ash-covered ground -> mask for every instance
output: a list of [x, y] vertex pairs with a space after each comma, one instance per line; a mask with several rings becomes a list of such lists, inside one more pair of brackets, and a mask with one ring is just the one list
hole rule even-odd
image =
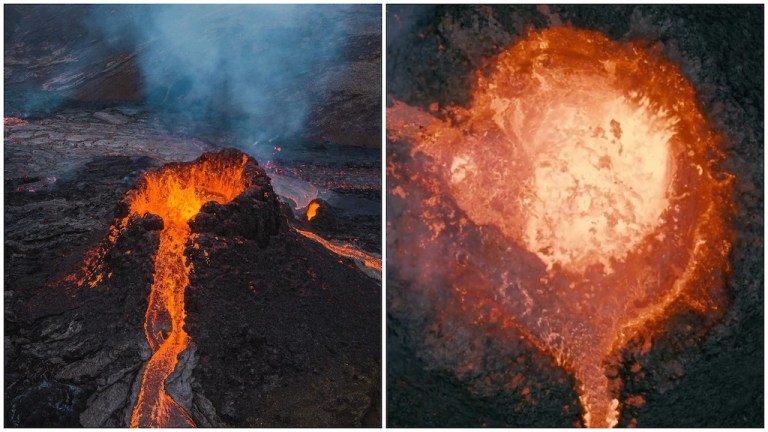
[[[125, 30], [130, 37], [104, 33], [96, 19], [131, 16], [159, 20], [169, 16], [135, 8], [128, 13], [88, 6], [5, 6], [5, 134], [4, 391], [6, 427], [127, 427], [144, 366], [151, 354], [143, 329], [160, 229], [156, 217], [135, 218], [103, 259], [111, 276], [93, 287], [78, 287], [65, 277], [82, 268], [85, 256], [104, 240], [121, 199], [143, 172], [173, 162], [193, 160], [206, 151], [235, 146], [254, 156], [275, 180], [313, 191], [328, 202], [326, 223], [306, 224], [302, 207], [296, 208], [288, 196], [279, 208], [252, 207], [244, 200], [207, 210], [196, 226], [196, 248], [190, 240], [185, 252], [193, 269], [185, 296], [190, 349], [181, 355], [176, 373], [166, 382], [169, 394], [188, 411], [198, 426], [240, 427], [379, 426], [381, 422], [381, 283], [353, 263], [290, 229], [294, 225], [340, 243], [381, 255], [381, 218], [380, 201], [380, 30], [365, 23], [381, 21], [378, 6], [323, 11], [313, 17], [330, 39], [315, 38], [329, 58], [313, 66], [309, 57], [287, 66], [276, 43], [255, 48], [282, 67], [282, 79], [246, 91], [268, 109], [248, 109], [248, 104], [228, 104], [232, 94], [201, 91], [200, 69], [176, 77], [179, 64], [163, 63], [169, 47], [143, 30]], [[227, 38], [226, 24], [253, 14], [212, 7], [202, 24], [197, 47], [219, 47]], [[251, 82], [220, 63], [216, 73], [230, 78], [226, 86]], [[297, 29], [288, 15], [271, 29], [279, 34]], [[152, 66], [164, 71], [167, 82], [147, 72]], [[288, 120], [292, 115], [302, 120], [298, 126]]]
[[[764, 423], [764, 384], [763, 151], [763, 27], [763, 6], [445, 6], [387, 6], [387, 104], [398, 100], [432, 113], [435, 101], [441, 107], [469, 104], [473, 73], [487, 66], [487, 60], [523, 36], [526, 29], [563, 25], [598, 30], [617, 41], [643, 39], [656, 44], [669, 59], [678, 64], [697, 91], [699, 106], [724, 139], [727, 158], [722, 167], [736, 176], [734, 188], [738, 212], [734, 220], [736, 235], [730, 260], [731, 271], [725, 287], [731, 303], [723, 318], [712, 329], [692, 333], [698, 324], [704, 330], [704, 319], [695, 315], [671, 317], [651, 345], [632, 342], [621, 351], [620, 367], [606, 372], [623, 383], [619, 398], [624, 406], [618, 426], [665, 427], [761, 427]], [[425, 287], [412, 287], [399, 276], [397, 262], [388, 262], [387, 363], [387, 425], [392, 426], [430, 427], [512, 426], [567, 427], [580, 423], [581, 412], [573, 378], [529, 344], [517, 342], [513, 334], [507, 341], [473, 340], [473, 332], [459, 323], [441, 325], [452, 330], [452, 336], [433, 335], [429, 327], [435, 319], [435, 307], [416, 292]], [[446, 357], [473, 358], [473, 344], [483, 344], [482, 372], [458, 377]], [[412, 156], [404, 143], [388, 142], [388, 161], [406, 160]], [[443, 337], [443, 352], [431, 352], [424, 340]], [[388, 218], [397, 217], [397, 198], [388, 194]], [[510, 362], [516, 363], [514, 372], [505, 369]], [[388, 242], [397, 240], [396, 233], [389, 233]]]

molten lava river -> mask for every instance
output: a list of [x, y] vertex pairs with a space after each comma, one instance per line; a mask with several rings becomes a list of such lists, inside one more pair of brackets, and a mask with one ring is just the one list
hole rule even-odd
[[[561, 27], [532, 32], [490, 61], [491, 68], [476, 75], [470, 107], [447, 107], [437, 117], [397, 101], [387, 109], [388, 138], [395, 150], [388, 164], [390, 215], [388, 248], [394, 275], [435, 307], [439, 322], [461, 321], [478, 329], [493, 324], [502, 330], [493, 334], [503, 339], [504, 329], [522, 334], [532, 346], [550, 354], [560, 366], [573, 373], [579, 384], [584, 424], [594, 427], [616, 426], [621, 403], [605, 372], [607, 364], [636, 334], [654, 335], [665, 319], [683, 311], [717, 315], [725, 306], [724, 284], [732, 238], [729, 222], [733, 209], [731, 193], [732, 175], [719, 170], [721, 140], [697, 107], [694, 89], [677, 67], [646, 43], [616, 43], [597, 32]], [[458, 375], [479, 366], [468, 360], [455, 370]]]

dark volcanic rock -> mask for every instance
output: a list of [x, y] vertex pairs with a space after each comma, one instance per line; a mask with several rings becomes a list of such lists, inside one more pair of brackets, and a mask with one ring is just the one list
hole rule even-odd
[[[232, 237], [243, 237], [250, 240], [255, 240], [261, 245], [266, 246], [272, 236], [287, 228], [287, 223], [280, 203], [264, 171], [251, 157], [242, 176], [247, 179], [248, 189], [235, 198], [230, 203], [222, 204], [212, 201], [204, 204], [200, 211], [189, 223], [192, 233], [212, 233], [219, 236]], [[246, 156], [236, 149], [227, 149], [217, 153], [225, 157], [237, 158]], [[197, 160], [204, 161], [209, 154], [205, 154]]]
[[211, 233], [222, 236], [230, 237], [241, 236], [250, 240], [257, 240], [260, 244], [267, 245], [271, 236], [286, 228], [286, 221], [280, 210], [280, 205], [271, 189], [267, 192], [259, 188], [253, 188], [238, 196], [231, 204], [222, 205], [215, 202], [209, 202], [202, 207], [200, 212], [190, 223], [192, 231], [198, 233]]
[[[7, 196], [6, 211], [13, 213], [25, 208], [18, 201], [31, 200], [40, 204], [29, 217], [6, 225], [6, 239], [20, 236], [14, 261], [6, 262], [6, 290], [13, 293], [10, 313], [6, 313], [6, 360], [5, 380], [6, 426], [125, 426], [121, 410], [131, 403], [126, 392], [149, 353], [143, 334], [143, 318], [151, 281], [153, 255], [158, 241], [158, 233], [144, 229], [151, 217], [131, 220], [125, 232], [105, 255], [103, 261], [110, 276], [91, 287], [86, 284], [79, 288], [64, 274], [69, 273], [78, 279], [86, 274], [78, 269], [89, 242], [81, 238], [90, 239], [90, 248], [98, 248], [97, 239], [106, 233], [86, 218], [68, 222], [66, 231], [51, 226], [46, 240], [38, 244], [25, 242], [23, 221], [44, 230], [46, 217], [56, 220], [84, 205], [102, 210], [93, 212], [92, 217], [101, 215], [103, 222], [113, 204], [113, 194], [121, 192], [122, 179], [129, 171], [142, 167], [129, 159], [111, 158], [111, 162], [100, 160], [104, 170], [92, 172], [85, 170], [76, 176], [89, 192], [79, 191], [77, 182], [65, 183], [54, 193], [29, 196], [17, 193]], [[45, 203], [55, 202], [51, 194], [63, 201], [51, 215]], [[31, 265], [47, 264], [35, 273], [25, 273], [23, 263]], [[51, 414], [47, 400], [55, 400], [57, 394], [62, 397], [54, 403], [58, 414]], [[76, 197], [81, 201], [69, 202]]]
[[311, 207], [314, 204], [318, 206], [314, 217], [307, 223], [314, 228], [322, 230], [333, 230], [340, 221], [338, 220], [337, 211], [325, 201], [321, 199], [316, 199], [309, 203]]
[[23, 393], [12, 400], [10, 406], [10, 416], [5, 424], [17, 427], [44, 427], [52, 425], [58, 425], [62, 427], [76, 427], [80, 426], [78, 415], [85, 405], [84, 391], [77, 386], [48, 381], [42, 381], [41, 383], [28, 389]]
[[256, 187], [227, 204], [208, 206], [191, 224], [196, 236], [186, 249], [194, 269], [186, 295], [187, 321], [186, 328], [196, 347], [197, 364], [193, 373], [196, 420], [201, 424], [225, 423], [232, 426], [380, 426], [381, 363], [380, 310], [377, 301], [381, 294], [379, 283], [360, 272], [352, 262], [338, 257], [318, 244], [288, 229], [279, 207], [270, 192]]
[[377, 234], [380, 230], [381, 219], [376, 215], [362, 215], [349, 214], [342, 209], [334, 206], [322, 199], [316, 199], [311, 202], [320, 203], [316, 215], [312, 220], [307, 221], [306, 210], [295, 220], [292, 211], [291, 218], [296, 225], [314, 232], [325, 238], [352, 245], [379, 256], [381, 255], [381, 239]]
[[[418, 335], [426, 333], [423, 320], [390, 309], [388, 313], [387, 340], [387, 364], [395, 367], [394, 373], [387, 373], [387, 426], [392, 427], [412, 427], [415, 423], [422, 427], [447, 427], [460, 428], [472, 425], [487, 427], [569, 427], [582, 426], [581, 411], [575, 389], [576, 380], [566, 372], [555, 365], [550, 356], [537, 352], [525, 343], [520, 335], [512, 331], [509, 340], [494, 341], [489, 338], [479, 342], [484, 348], [485, 354], [473, 356], [487, 368], [483, 371], [470, 371], [460, 378], [451, 370], [438, 365], [446, 359], [439, 359], [440, 352], [431, 356], [423, 352]], [[446, 338], [472, 354], [476, 350], [471, 332], [456, 326]], [[389, 282], [387, 294], [389, 301], [418, 300], [416, 296], [403, 295], [406, 287]]]

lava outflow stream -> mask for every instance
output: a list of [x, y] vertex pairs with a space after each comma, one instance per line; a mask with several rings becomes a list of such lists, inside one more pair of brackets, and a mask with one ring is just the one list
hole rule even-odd
[[[216, 153], [206, 153], [193, 162], [169, 164], [157, 170], [144, 173], [134, 188], [128, 191], [118, 207], [118, 215], [101, 243], [85, 255], [82, 268], [62, 278], [68, 288], [95, 287], [111, 280], [112, 274], [105, 259], [123, 233], [130, 228], [132, 220], [149, 215], [159, 216], [162, 220], [158, 249], [155, 256], [153, 278], [144, 325], [144, 333], [152, 354], [144, 369], [137, 399], [130, 421], [130, 427], [184, 427], [195, 426], [192, 417], [165, 392], [166, 381], [177, 367], [178, 356], [188, 348], [191, 339], [184, 329], [186, 315], [184, 302], [191, 269], [184, 252], [192, 237], [190, 222], [207, 202], [226, 204], [248, 190], [258, 193], [260, 198], [271, 201], [276, 210], [278, 204], [264, 172], [253, 159], [237, 150], [227, 149]], [[158, 226], [154, 220], [151, 225]]]
[[137, 402], [134, 408], [130, 427], [193, 427], [194, 423], [185, 410], [165, 393], [165, 381], [176, 368], [178, 354], [185, 350], [189, 342], [189, 337], [183, 328], [185, 315], [184, 306], [184, 291], [189, 282], [184, 248], [190, 232], [188, 224], [171, 222], [162, 232], [155, 262], [155, 282], [152, 287], [145, 322], [145, 333], [153, 355], [147, 363], [143, 377]]
[[[442, 120], [397, 101], [387, 111], [387, 128], [390, 141], [408, 145], [388, 170], [391, 197], [404, 201], [393, 207], [406, 209], [392, 221], [392, 259], [400, 277], [431, 297], [422, 302], [434, 306], [444, 321], [457, 320], [479, 326], [477, 338], [490, 337], [480, 330], [482, 324], [513, 321], [578, 379], [586, 426], [615, 426], [619, 419], [618, 378], [606, 376], [605, 365], [637, 335], [650, 343], [661, 322], [686, 310], [715, 317], [725, 306], [723, 277], [726, 272], [733, 233], [728, 220], [733, 211], [731, 186], [733, 177], [717, 168], [723, 157], [719, 139], [697, 106], [695, 92], [676, 66], [642, 43], [619, 44], [596, 32], [563, 27], [534, 32], [493, 59], [491, 72], [477, 72], [470, 108], [450, 107], [443, 114], [452, 121]], [[431, 286], [437, 274], [450, 288]]]
[[338, 255], [362, 262], [367, 267], [375, 270], [381, 272], [382, 268], [382, 260], [353, 247], [346, 245], [339, 245], [332, 243], [313, 233], [299, 229], [294, 227], [293, 229], [298, 233], [314, 241], [319, 243], [327, 249]]

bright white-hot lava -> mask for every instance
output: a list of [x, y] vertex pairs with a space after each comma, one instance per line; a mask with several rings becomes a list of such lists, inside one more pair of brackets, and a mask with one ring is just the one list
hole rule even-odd
[[[522, 181], [530, 186], [518, 196], [526, 210], [522, 242], [550, 266], [555, 263], [576, 271], [599, 262], [610, 268], [609, 258], [621, 259], [641, 241], [643, 237], [659, 224], [662, 211], [666, 208], [670, 176], [668, 158], [672, 121], [652, 114], [645, 105], [635, 105], [607, 86], [600, 89], [574, 91], [564, 100], [556, 97], [540, 118], [529, 119], [536, 131], [520, 144], [524, 153], [532, 156], [533, 177]], [[537, 100], [547, 100], [547, 95], [541, 95]], [[524, 131], [517, 130], [514, 135], [521, 136]]]
[[[605, 374], [604, 361], [636, 334], [650, 334], [664, 319], [688, 308], [704, 314], [720, 310], [724, 301], [722, 280], [730, 248], [731, 176], [718, 170], [720, 140], [697, 107], [694, 90], [676, 67], [642, 43], [618, 44], [599, 33], [564, 27], [533, 32], [494, 58], [489, 72], [477, 72], [470, 106], [445, 108], [442, 120], [397, 101], [387, 111], [389, 141], [409, 144], [411, 161], [391, 164], [388, 170], [390, 194], [409, 203], [401, 215], [391, 221], [393, 267], [410, 268], [399, 274], [416, 286], [429, 286], [436, 273], [451, 281], [449, 289], [431, 290], [441, 321], [460, 320], [479, 326], [489, 324], [521, 330], [537, 346], [552, 353], [577, 379], [587, 426], [612, 426], [617, 423], [619, 404]], [[439, 257], [441, 264], [433, 264], [423, 256]]]
[[[647, 98], [638, 97], [636, 92], [627, 94], [610, 79], [611, 63], [597, 63], [600, 69], [575, 73], [567, 63], [561, 67], [535, 58], [530, 75], [516, 76], [513, 84], [508, 74], [489, 77], [488, 88], [494, 90], [503, 86], [517, 85], [519, 90], [511, 93], [489, 92], [476, 99], [475, 105], [483, 104], [501, 135], [494, 137], [492, 154], [478, 144], [465, 147], [451, 159], [451, 189], [459, 205], [477, 224], [492, 224], [499, 227], [509, 236], [517, 239], [550, 266], [557, 263], [572, 271], [580, 272], [590, 265], [600, 263], [610, 269], [610, 258], [621, 259], [660, 223], [661, 214], [668, 204], [672, 166], [670, 162], [671, 140], [677, 120], [675, 116], [653, 110]], [[476, 194], [473, 186], [479, 183], [486, 185], [487, 194]], [[492, 184], [486, 179], [489, 169], [500, 182]], [[444, 146], [444, 142], [429, 143]], [[518, 213], [524, 217], [509, 217]]]

